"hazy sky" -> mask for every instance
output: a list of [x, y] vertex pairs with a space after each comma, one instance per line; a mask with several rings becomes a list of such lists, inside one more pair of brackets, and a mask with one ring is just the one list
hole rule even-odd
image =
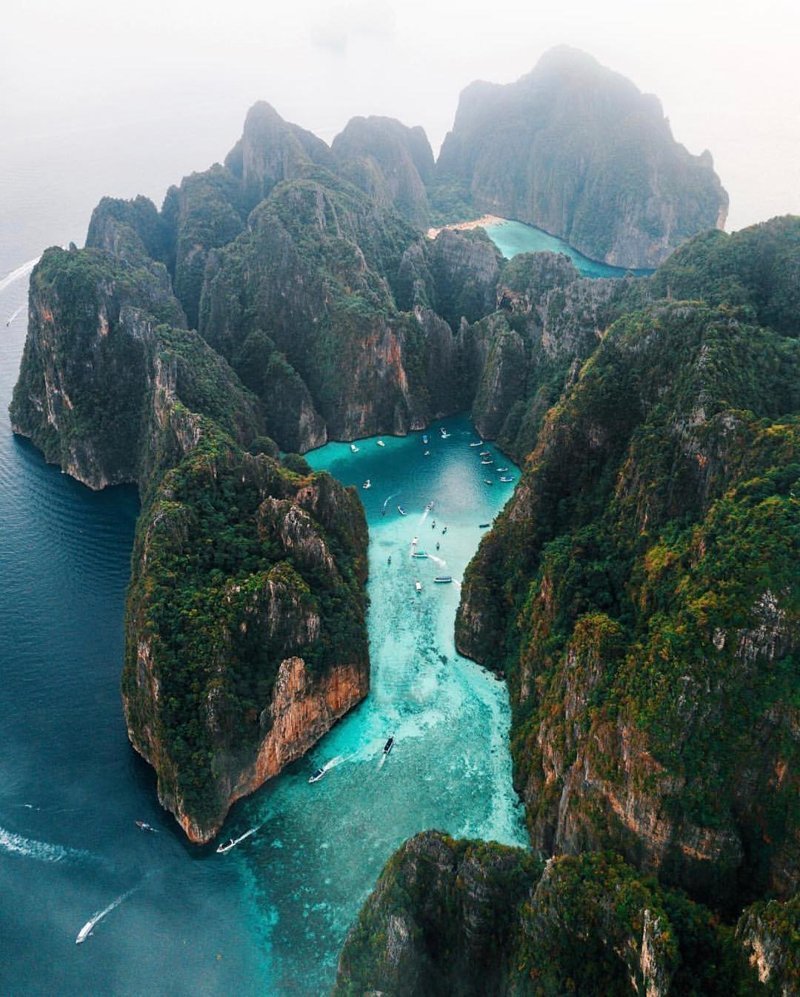
[[453, 119], [460, 89], [476, 78], [508, 83], [531, 69], [543, 51], [562, 42], [582, 48], [660, 98], [676, 138], [696, 154], [709, 147], [731, 202], [728, 228], [737, 228], [785, 212], [800, 213], [800, 7], [795, 0], [543, 0], [367, 0], [270, 2], [161, 0], [68, 0], [29, 0], [3, 12], [4, 43], [0, 69], [0, 126], [3, 130], [0, 168], [37, 169], [47, 180], [52, 156], [69, 155], [70, 165], [91, 152], [94, 172], [104, 192], [128, 196], [140, 190], [160, 201], [168, 184], [223, 157], [238, 136], [247, 107], [257, 99], [268, 99], [281, 114], [330, 141], [352, 115], [379, 113], [424, 126], [436, 151]]

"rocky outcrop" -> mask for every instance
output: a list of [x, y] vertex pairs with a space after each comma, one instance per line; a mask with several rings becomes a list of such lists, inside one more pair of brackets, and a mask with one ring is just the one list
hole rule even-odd
[[[800, 761], [800, 730], [788, 679], [779, 680], [800, 638], [791, 556], [794, 511], [782, 468], [797, 459], [797, 421], [777, 417], [795, 405], [791, 370], [800, 360], [797, 344], [702, 305], [673, 304], [634, 314], [612, 326], [571, 390], [547, 417], [523, 481], [493, 534], [485, 539], [466, 575], [457, 624], [460, 651], [505, 669], [519, 717], [513, 740], [517, 783], [525, 799], [533, 844], [547, 853], [575, 853], [612, 846], [634, 864], [721, 908], [731, 910], [767, 889], [786, 897], [798, 889], [800, 837], [791, 799]], [[740, 718], [731, 735], [731, 710]]]
[[757, 981], [730, 937], [703, 908], [640, 877], [620, 859], [608, 854], [554, 859], [544, 864], [525, 851], [482, 842], [456, 841], [433, 831], [411, 838], [388, 863], [348, 937], [340, 959], [335, 994], [447, 995], [558, 994], [637, 994], [652, 997], [690, 993], [722, 994], [753, 992]]
[[744, 913], [737, 926], [737, 936], [748, 955], [750, 963], [757, 972], [759, 982], [769, 988], [769, 993], [778, 994], [782, 997], [791, 997], [800, 991], [800, 899], [796, 896], [784, 904], [776, 901], [756, 903]]
[[[272, 457], [241, 454], [206, 436], [183, 462], [165, 476], [142, 514], [134, 556], [134, 571], [128, 602], [128, 637], [122, 695], [131, 743], [156, 768], [159, 798], [176, 816], [190, 840], [202, 844], [217, 834], [232, 803], [262, 785], [310, 748], [342, 716], [366, 695], [370, 679], [365, 627], [366, 526], [358, 499], [326, 476], [289, 476]], [[221, 541], [227, 549], [213, 551]]]
[[343, 131], [333, 141], [331, 151], [337, 162], [339, 172], [366, 193], [372, 201], [383, 207], [393, 207], [418, 229], [423, 230], [429, 225], [430, 215], [426, 186], [432, 179], [434, 171], [433, 155], [424, 130], [420, 127], [410, 128], [391, 118], [372, 116], [352, 118]]
[[468, 189], [475, 210], [530, 223], [562, 238], [589, 257], [622, 267], [656, 267], [682, 242], [699, 231], [724, 225], [729, 200], [713, 169], [710, 153], [693, 156], [674, 140], [656, 96], [641, 94], [630, 81], [604, 68], [586, 54], [564, 47], [547, 52], [530, 74], [507, 86], [476, 82], [462, 92], [453, 128], [446, 138], [437, 163], [438, 182]]

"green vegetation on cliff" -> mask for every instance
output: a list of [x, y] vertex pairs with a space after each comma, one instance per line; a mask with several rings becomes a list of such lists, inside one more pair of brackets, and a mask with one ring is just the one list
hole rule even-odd
[[457, 208], [468, 188], [473, 208], [530, 223], [562, 238], [588, 256], [620, 266], [651, 267], [661, 263], [677, 245], [694, 234], [722, 223], [729, 201], [714, 171], [709, 152], [695, 158], [674, 140], [657, 98], [640, 93], [629, 80], [600, 66], [591, 56], [562, 46], [545, 54], [532, 72], [509, 86], [475, 82], [462, 92], [453, 128], [445, 139], [437, 165], [440, 197]]
[[[800, 550], [800, 349], [796, 340], [751, 322], [759, 314], [781, 314], [770, 297], [778, 281], [750, 289], [760, 308], [673, 301], [626, 314], [611, 326], [574, 385], [548, 414], [517, 494], [468, 570], [456, 629], [461, 650], [507, 670], [514, 704], [513, 755], [534, 845], [550, 853], [614, 847], [635, 864], [729, 912], [769, 890], [788, 896], [798, 887], [798, 778], [800, 747], [793, 733], [800, 718], [796, 657], [800, 603], [796, 565]], [[791, 259], [798, 223], [777, 222], [770, 233], [756, 231], [753, 243], [776, 246]], [[766, 261], [747, 254], [749, 272], [773, 273]], [[719, 272], [722, 262], [706, 259], [705, 272]], [[705, 252], [707, 239], [681, 253]], [[715, 239], [721, 253], [728, 253], [728, 240]]]
[[427, 832], [410, 840], [391, 858], [350, 933], [341, 956], [335, 995], [381, 992], [394, 997], [472, 997], [507, 994], [555, 997], [571, 993], [588, 995], [671, 994], [735, 997], [753, 993], [758, 981], [731, 929], [720, 925], [707, 909], [639, 874], [612, 853], [557, 858], [546, 865], [525, 851], [482, 842], [457, 841], [435, 832]]

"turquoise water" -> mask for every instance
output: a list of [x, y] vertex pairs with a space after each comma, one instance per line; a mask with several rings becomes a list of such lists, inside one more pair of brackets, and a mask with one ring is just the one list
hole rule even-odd
[[486, 227], [486, 232], [504, 256], [509, 259], [518, 254], [528, 252], [550, 252], [567, 254], [582, 276], [596, 278], [621, 277], [629, 273], [641, 275], [653, 272], [642, 270], [631, 270], [611, 266], [588, 258], [562, 240], [539, 229], [516, 221], [504, 221], [498, 224]]
[[[234, 810], [223, 833], [235, 835], [258, 825], [259, 830], [227, 855], [188, 847], [174, 820], [157, 805], [152, 771], [130, 750], [119, 698], [125, 588], [138, 503], [134, 490], [122, 487], [95, 494], [44, 463], [36, 449], [12, 436], [6, 413], [24, 342], [27, 280], [0, 279], [0, 862], [0, 991], [5, 995], [78, 994], [248, 995], [325, 993], [334, 977], [336, 957], [346, 930], [387, 856], [406, 836], [427, 827], [521, 843], [526, 839], [511, 784], [507, 736], [509, 714], [505, 686], [454, 653], [452, 630], [458, 586], [433, 586], [433, 575], [446, 572], [459, 579], [480, 535], [478, 524], [492, 519], [514, 486], [482, 483], [498, 464], [481, 468], [468, 423], [451, 419], [449, 440], [432, 431], [427, 458], [419, 434], [405, 439], [361, 442], [356, 455], [345, 444], [331, 444], [308, 458], [351, 484], [372, 478], [373, 488], [359, 491], [370, 519], [372, 693], [308, 756]], [[442, 564], [408, 556], [414, 533], [431, 553], [439, 541]], [[74, 943], [82, 925], [117, 902], [81, 946]], [[313, 768], [339, 756], [344, 759], [313, 786], [306, 781]], [[380, 769], [381, 747], [390, 733], [398, 739], [394, 750]], [[155, 825], [157, 835], [141, 832], [136, 819]], [[418, 597], [413, 589], [416, 576], [425, 586]], [[435, 499], [434, 512], [425, 517], [425, 504]]]

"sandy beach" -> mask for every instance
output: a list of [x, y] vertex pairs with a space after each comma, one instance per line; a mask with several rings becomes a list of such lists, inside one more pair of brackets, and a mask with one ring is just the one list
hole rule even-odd
[[439, 228], [429, 228], [426, 234], [428, 238], [433, 239], [442, 231], [446, 229], [459, 230], [471, 230], [480, 227], [485, 227], [504, 223], [509, 220], [491, 214], [487, 214], [473, 220], [459, 222], [443, 226]]

